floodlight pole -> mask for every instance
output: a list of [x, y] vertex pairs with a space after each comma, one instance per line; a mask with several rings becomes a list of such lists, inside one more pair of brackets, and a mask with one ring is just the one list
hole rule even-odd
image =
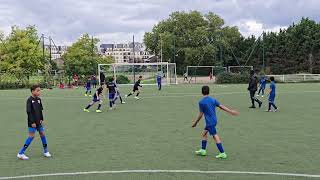
[[173, 49], [174, 47], [173, 51], [174, 49], [174, 55], [173, 53], [174, 56], [173, 61], [174, 59], [174, 63], [176, 63], [176, 52], [175, 48], [176, 42], [176, 37], [174, 36], [173, 40], [174, 40], [173, 44], [174, 42], [173, 46], [174, 45]]
[[161, 63], [161, 72], [163, 72], [163, 65], [162, 67], [163, 59], [163, 46], [162, 37], [160, 33], [160, 38], [161, 52], [161, 61], [160, 59]]
[[42, 34], [41, 38], [42, 36], [42, 56], [44, 57], [42, 57], [45, 62], [45, 45], [44, 38], [44, 34]]
[[133, 78], [135, 84], [135, 39], [133, 34]]
[[263, 49], [263, 73], [265, 73], [265, 41], [264, 43], [265, 39], [265, 34], [263, 31], [263, 37], [262, 41]]

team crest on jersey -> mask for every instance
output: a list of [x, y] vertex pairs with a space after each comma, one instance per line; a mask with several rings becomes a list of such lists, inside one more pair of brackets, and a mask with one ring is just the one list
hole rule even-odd
[[32, 104], [33, 103], [36, 101], [32, 100]]

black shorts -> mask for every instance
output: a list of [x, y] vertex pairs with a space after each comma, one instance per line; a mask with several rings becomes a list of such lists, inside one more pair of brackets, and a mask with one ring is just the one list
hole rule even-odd
[[139, 88], [138, 87], [134, 87], [133, 90], [134, 91], [132, 92], [139, 91]]

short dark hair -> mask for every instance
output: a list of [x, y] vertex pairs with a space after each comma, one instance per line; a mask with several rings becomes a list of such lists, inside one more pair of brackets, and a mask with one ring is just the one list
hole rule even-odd
[[115, 78], [111, 77], [109, 78], [109, 82], [111, 82], [115, 80], [113, 79]]
[[37, 85], [32, 85], [30, 89], [31, 91], [31, 92], [38, 88], [40, 88], [40, 85], [36, 84]]
[[270, 78], [271, 81], [275, 81], [275, 79], [272, 75]]
[[210, 90], [209, 87], [210, 86], [203, 86], [202, 89], [202, 94], [205, 95], [209, 95]]
[[142, 76], [139, 76], [139, 78], [142, 78]]

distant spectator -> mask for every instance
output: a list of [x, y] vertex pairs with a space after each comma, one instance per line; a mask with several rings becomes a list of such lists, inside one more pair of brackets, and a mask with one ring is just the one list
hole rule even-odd
[[78, 87], [78, 81], [79, 79], [77, 74], [76, 73], [73, 77], [74, 82], [76, 87]]
[[97, 84], [97, 79], [95, 75], [93, 75], [92, 78], [92, 82], [93, 88], [96, 88]]

